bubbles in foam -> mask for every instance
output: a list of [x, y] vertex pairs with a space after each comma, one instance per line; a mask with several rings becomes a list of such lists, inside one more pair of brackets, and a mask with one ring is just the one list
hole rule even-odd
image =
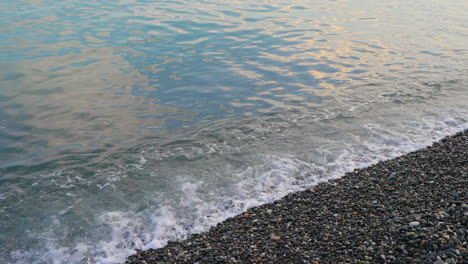
[[[459, 124], [455, 126], [449, 126], [442, 130], [427, 130], [417, 138], [394, 132], [382, 133], [381, 129], [376, 126], [366, 126], [370, 131], [377, 132], [382, 136], [375, 140], [368, 140], [360, 141], [361, 144], [346, 144], [341, 150], [333, 149], [322, 149], [315, 153], [334, 157], [332, 163], [326, 158], [314, 163], [303, 157], [266, 155], [254, 165], [231, 175], [235, 184], [229, 187], [235, 191], [225, 194], [223, 190], [213, 190], [205, 189], [202, 182], [190, 182], [190, 177], [178, 179], [189, 181], [181, 185], [180, 190], [181, 194], [178, 206], [162, 206], [155, 211], [151, 209], [135, 214], [111, 212], [103, 216], [104, 222], [112, 227], [112, 241], [100, 244], [97, 253], [102, 253], [105, 257], [96, 257], [97, 263], [113, 263], [118, 260], [122, 261], [128, 254], [132, 253], [132, 248], [148, 249], [162, 247], [170, 240], [184, 239], [190, 234], [205, 231], [214, 225], [228, 218], [238, 214], [252, 207], [271, 202], [293, 191], [299, 191], [326, 180], [339, 177], [345, 173], [359, 167], [367, 166], [382, 160], [394, 157], [429, 144], [427, 136], [435, 140], [467, 127]], [[145, 225], [136, 228], [143, 223], [150, 223]], [[438, 127], [437, 121], [433, 126]]]
[[155, 148], [151, 146], [141, 151], [137, 151], [131, 162], [119, 163], [114, 169], [105, 169], [93, 174], [94, 178], [61, 173], [43, 178], [38, 184], [50, 183], [60, 189], [66, 189], [70, 197], [75, 197], [78, 185], [95, 186], [104, 194], [99, 198], [107, 200], [107, 195], [125, 196], [124, 201], [130, 203], [128, 197], [136, 193], [139, 200], [122, 210], [111, 210], [101, 207], [96, 219], [90, 218], [88, 228], [99, 235], [90, 235], [68, 242], [53, 228], [73, 228], [64, 223], [66, 215], [72, 214], [79, 215], [79, 202], [67, 205], [54, 216], [52, 228], [45, 232], [33, 234], [33, 238], [41, 241], [46, 247], [11, 251], [10, 258], [13, 263], [120, 263], [136, 249], [162, 248], [169, 240], [185, 239], [190, 234], [206, 231], [212, 226], [249, 208], [274, 201], [291, 192], [302, 190], [323, 181], [339, 177], [355, 168], [364, 167], [423, 147], [446, 136], [468, 128], [466, 120], [468, 110], [435, 103], [432, 109], [417, 104], [405, 105], [395, 105], [385, 100], [377, 100], [370, 104], [352, 108], [353, 112], [344, 118], [340, 114], [345, 112], [339, 108], [324, 109], [320, 114], [305, 117], [300, 113], [282, 114], [231, 125], [218, 125], [217, 129], [210, 128], [198, 133], [196, 137]]

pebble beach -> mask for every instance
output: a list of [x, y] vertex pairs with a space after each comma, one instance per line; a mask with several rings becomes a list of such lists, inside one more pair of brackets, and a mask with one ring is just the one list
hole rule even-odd
[[432, 146], [362, 169], [357, 169], [336, 180], [320, 184], [301, 192], [293, 193], [273, 203], [253, 208], [242, 214], [222, 222], [205, 233], [194, 234], [184, 241], [171, 241], [163, 248], [140, 251], [127, 258], [126, 264], [179, 263], [399, 263], [468, 263], [468, 203], [467, 199], [468, 175], [468, 130], [435, 142]]

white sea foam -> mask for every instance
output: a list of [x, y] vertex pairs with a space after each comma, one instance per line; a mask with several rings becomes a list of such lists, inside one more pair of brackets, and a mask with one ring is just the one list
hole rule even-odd
[[[340, 177], [345, 173], [357, 168], [368, 166], [424, 147], [439, 139], [468, 128], [467, 122], [462, 118], [443, 118], [436, 116], [407, 121], [392, 128], [385, 127], [376, 123], [361, 124], [362, 129], [374, 136], [362, 138], [357, 135], [351, 135], [353, 139], [346, 139], [334, 144], [322, 143], [319, 147], [305, 151], [303, 155], [267, 154], [257, 157], [256, 161], [240, 170], [236, 170], [226, 164], [222, 170], [224, 174], [228, 174], [229, 182], [219, 186], [210, 186], [211, 182], [206, 182], [191, 175], [177, 175], [174, 179], [176, 196], [160, 200], [157, 206], [152, 206], [140, 211], [118, 211], [102, 212], [97, 219], [98, 230], [110, 229], [109, 238], [98, 240], [84, 240], [74, 245], [66, 246], [57, 238], [52, 226], [50, 232], [34, 235], [38, 238], [45, 239], [45, 250], [39, 253], [40, 257], [31, 252], [13, 251], [10, 256], [18, 263], [76, 263], [100, 263], [107, 264], [123, 262], [127, 256], [133, 253], [135, 249], [146, 249], [163, 247], [169, 240], [185, 239], [190, 234], [203, 232], [215, 225], [252, 207], [275, 201], [291, 192], [303, 190], [321, 182]], [[109, 181], [101, 187], [118, 183], [121, 177], [126, 177], [123, 172], [115, 172], [107, 175]], [[72, 184], [77, 184], [72, 178], [66, 177], [64, 183], [58, 184], [63, 188], [70, 189]], [[150, 162], [144, 157], [140, 157], [137, 170], [142, 170]], [[59, 212], [59, 216], [73, 210], [74, 204]], [[56, 217], [54, 226], [61, 226], [60, 217]]]
[[63, 263], [64, 259], [80, 261], [86, 256], [94, 256], [85, 260], [91, 263], [122, 263], [127, 255], [134, 253], [134, 249], [146, 249], [163, 247], [169, 240], [185, 239], [189, 234], [202, 232], [222, 221], [255, 206], [272, 202], [291, 192], [302, 190], [323, 181], [339, 177], [355, 168], [368, 166], [382, 160], [392, 158], [428, 145], [434, 141], [468, 128], [466, 123], [450, 119], [440, 121], [424, 120], [407, 124], [408, 130], [396, 132], [374, 125], [363, 125], [367, 129], [381, 136], [377, 138], [361, 140], [359, 144], [343, 145], [341, 149], [335, 148], [326, 149], [325, 147], [310, 151], [321, 155], [323, 160], [314, 163], [303, 157], [291, 156], [266, 155], [255, 164], [239, 172], [231, 174], [234, 183], [227, 187], [232, 191], [207, 189], [201, 181], [193, 182], [192, 177], [179, 175], [177, 181], [181, 182], [179, 189], [180, 195], [176, 204], [170, 202], [157, 208], [146, 209], [138, 213], [116, 211], [103, 213], [99, 219], [100, 223], [112, 229], [110, 240], [93, 242], [96, 244], [79, 244], [71, 248], [57, 248], [55, 243], [48, 243], [49, 256], [53, 255], [54, 263]]
[[[203, 232], [215, 225], [252, 207], [272, 202], [292, 192], [303, 190], [319, 183], [340, 177], [356, 168], [365, 167], [424, 147], [446, 136], [468, 129], [468, 109], [442, 106], [429, 110], [416, 104], [409, 106], [391, 105], [386, 98], [368, 105], [351, 108], [354, 112], [349, 117], [342, 114], [346, 111], [324, 108], [322, 112], [311, 117], [295, 116], [267, 119], [263, 122], [236, 124], [230, 127], [211, 127], [200, 133], [198, 141], [188, 140], [155, 148], [151, 146], [135, 154], [130, 163], [119, 163], [112, 168], [99, 170], [89, 177], [59, 172], [41, 176], [32, 186], [37, 189], [42, 188], [45, 183], [59, 190], [66, 190], [66, 196], [73, 200], [57, 211], [48, 230], [30, 235], [42, 244], [36, 248], [10, 252], [10, 259], [15, 263], [55, 263], [98, 263], [107, 264], [120, 263], [137, 249], [162, 248], [168, 241], [187, 238], [190, 234]], [[64, 243], [67, 232], [58, 233], [57, 229], [74, 229], [65, 222], [68, 214], [80, 214], [82, 200], [87, 201], [77, 186], [90, 186], [105, 199], [110, 195], [129, 197], [129, 193], [137, 193], [140, 200], [131, 202], [129, 210], [112, 210], [102, 207], [94, 218], [84, 217], [95, 235]], [[386, 106], [394, 107], [383, 112], [373, 113]], [[141, 203], [147, 205], [139, 209], [131, 206]], [[292, 137], [295, 142], [285, 142]], [[297, 148], [288, 152], [288, 147]], [[1, 194], [0, 199], [5, 199], [5, 194]], [[165, 181], [166, 185], [156, 185]], [[90, 204], [94, 209], [94, 200]]]

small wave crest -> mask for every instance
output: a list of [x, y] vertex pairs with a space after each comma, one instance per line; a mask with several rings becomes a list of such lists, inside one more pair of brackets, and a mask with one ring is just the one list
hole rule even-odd
[[[336, 137], [325, 139], [316, 147], [291, 154], [265, 153], [243, 158], [246, 165], [238, 165], [234, 162], [221, 164], [213, 164], [221, 161], [207, 157], [183, 162], [200, 163], [207, 167], [215, 167], [219, 174], [215, 176], [207, 172], [204, 176], [196, 175], [196, 168], [193, 174], [177, 172], [171, 175], [175, 187], [167, 192], [162, 191], [166, 196], [154, 196], [147, 199], [157, 200], [154, 205], [150, 204], [140, 211], [130, 210], [103, 211], [97, 218], [95, 233], [104, 230], [109, 234], [106, 239], [83, 241], [67, 246], [52, 231], [38, 235], [46, 240], [42, 255], [34, 255], [30, 252], [13, 251], [10, 256], [18, 263], [25, 263], [25, 259], [36, 259], [32, 263], [66, 263], [102, 263], [120, 263], [136, 249], [146, 249], [163, 247], [168, 241], [183, 239], [191, 234], [203, 232], [220, 222], [238, 214], [252, 207], [272, 202], [291, 192], [303, 190], [321, 182], [339, 177], [355, 168], [363, 167], [416, 150], [444, 137], [468, 128], [465, 120], [453, 118], [439, 120], [428, 118], [412, 120], [391, 128], [374, 123], [362, 124], [360, 133], [348, 134], [342, 138]], [[139, 170], [149, 171], [154, 160], [148, 157], [146, 149], [145, 156], [138, 160]], [[59, 217], [55, 217], [56, 226], [61, 226]], [[371, 137], [360, 137], [361, 132]]]

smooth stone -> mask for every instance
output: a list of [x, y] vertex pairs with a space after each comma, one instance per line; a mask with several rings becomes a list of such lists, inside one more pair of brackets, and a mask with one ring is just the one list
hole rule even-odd
[[456, 254], [454, 252], [450, 251], [449, 250], [446, 254], [447, 256], [451, 258], [456, 258], [454, 259], [458, 258]]
[[416, 227], [420, 225], [420, 222], [416, 221], [412, 221], [414, 222], [410, 222], [409, 225], [411, 227]]
[[462, 242], [458, 239], [456, 237], [452, 237], [451, 239], [456, 245], [461, 246], [462, 246]]
[[271, 234], [271, 239], [275, 240], [279, 240], [280, 238], [280, 236], [272, 235]]

